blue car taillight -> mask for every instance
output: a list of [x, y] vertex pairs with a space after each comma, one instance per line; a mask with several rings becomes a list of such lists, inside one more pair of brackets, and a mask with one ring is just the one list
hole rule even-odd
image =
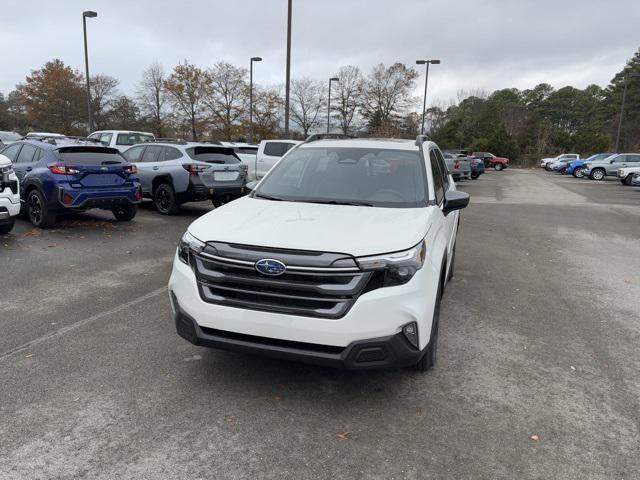
[[47, 166], [51, 172], [58, 175], [74, 175], [80, 173], [80, 171], [77, 167], [73, 165], [69, 165], [62, 163], [52, 163]]

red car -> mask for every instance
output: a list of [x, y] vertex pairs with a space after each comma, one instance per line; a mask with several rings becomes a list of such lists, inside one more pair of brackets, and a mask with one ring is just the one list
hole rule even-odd
[[473, 152], [472, 156], [482, 159], [484, 163], [486, 168], [493, 168], [497, 171], [500, 171], [508, 167], [509, 159], [504, 157], [498, 157], [488, 152]]

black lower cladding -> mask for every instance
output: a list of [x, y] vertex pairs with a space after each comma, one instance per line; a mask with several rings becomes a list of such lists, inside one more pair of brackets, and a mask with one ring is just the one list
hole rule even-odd
[[253, 354], [323, 366], [353, 370], [412, 366], [418, 362], [424, 352], [416, 349], [409, 343], [401, 332], [390, 336], [353, 342], [345, 347], [340, 347], [276, 339], [243, 334], [201, 327], [188, 315], [182, 311], [174, 299], [175, 312], [174, 317], [178, 334], [195, 345]]
[[[260, 247], [209, 242], [202, 252], [191, 255], [190, 260], [197, 278], [200, 295], [203, 301], [239, 308], [275, 312], [295, 315], [337, 319], [343, 317], [353, 305], [359, 296], [375, 286], [372, 272], [361, 271], [352, 257], [346, 254], [275, 249]], [[276, 259], [287, 266], [285, 273], [278, 276], [266, 275], [257, 271], [253, 265], [260, 259]]]

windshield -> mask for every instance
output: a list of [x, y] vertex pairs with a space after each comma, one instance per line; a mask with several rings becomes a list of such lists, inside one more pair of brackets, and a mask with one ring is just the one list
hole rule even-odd
[[615, 155], [617, 154], [606, 153], [602, 154], [597, 154], [593, 155], [584, 161], [586, 162], [603, 161], [611, 157], [617, 156]]
[[240, 163], [239, 159], [231, 148], [217, 147], [195, 147], [187, 149], [188, 154], [192, 159], [203, 162], [222, 164], [235, 164]]
[[373, 149], [361, 148], [332, 148], [309, 147], [294, 149], [281, 160], [264, 179], [252, 196], [278, 200], [320, 203], [351, 204], [384, 207], [407, 208], [425, 207], [427, 200], [426, 175], [423, 161], [418, 151]]
[[23, 137], [22, 136], [14, 132], [0, 132], [0, 141], [15, 141], [19, 140]]

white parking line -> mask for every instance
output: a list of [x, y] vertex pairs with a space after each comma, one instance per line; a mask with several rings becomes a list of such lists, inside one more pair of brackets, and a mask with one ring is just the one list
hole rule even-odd
[[163, 287], [152, 291], [128, 302], [122, 304], [110, 309], [93, 315], [87, 318], [83, 319], [54, 331], [46, 334], [38, 338], [1, 354], [0, 355], [0, 360], [25, 350], [36, 346], [50, 339], [55, 338], [70, 332], [78, 328], [91, 323], [102, 318], [121, 311], [167, 292], [167, 288]]

